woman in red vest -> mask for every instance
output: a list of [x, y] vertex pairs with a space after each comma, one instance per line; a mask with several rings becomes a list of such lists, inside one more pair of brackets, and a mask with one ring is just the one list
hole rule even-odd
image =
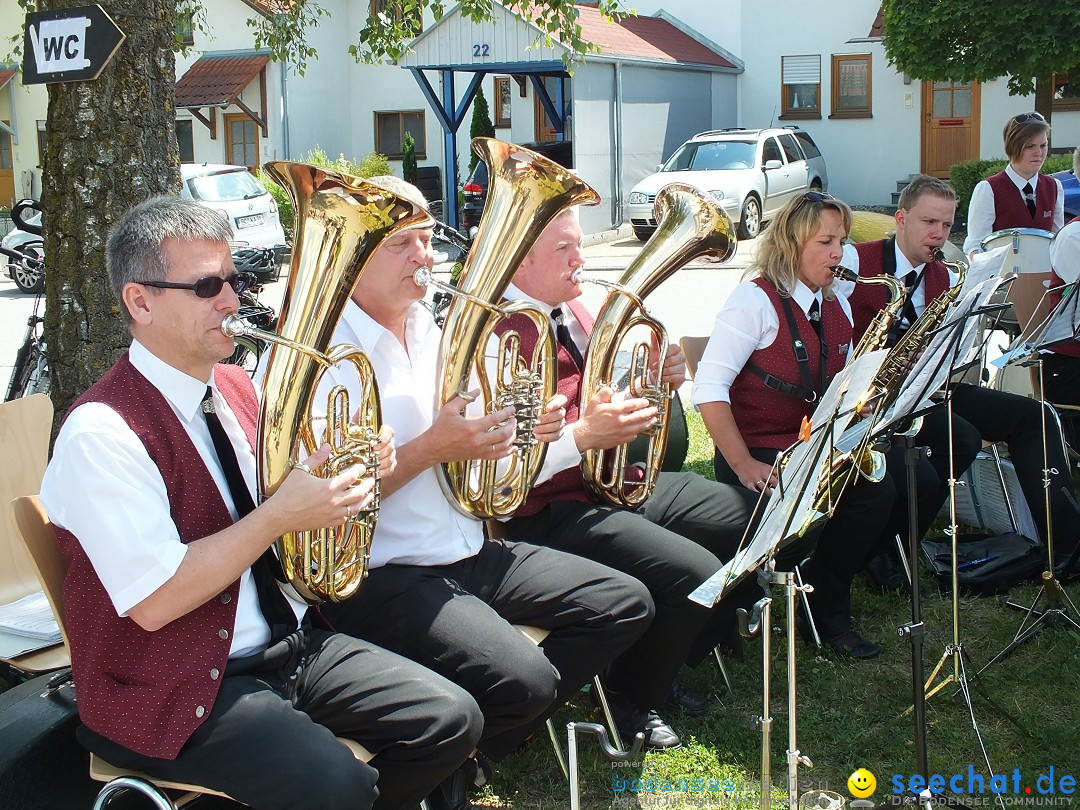
[[1003, 134], [1005, 152], [1010, 161], [1004, 170], [978, 183], [973, 191], [969, 205], [967, 221], [968, 233], [963, 250], [968, 256], [981, 250], [981, 242], [990, 233], [1009, 228], [1032, 228], [1056, 232], [1064, 225], [1063, 191], [1060, 181], [1040, 172], [1048, 153], [1050, 126], [1041, 113], [1032, 112], [1015, 115], [1005, 123]]
[[[852, 322], [847, 300], [832, 294], [832, 268], [839, 263], [851, 222], [851, 210], [846, 204], [820, 192], [809, 192], [787, 204], [757, 241], [757, 256], [747, 275], [752, 277], [735, 288], [719, 315], [695, 376], [693, 398], [717, 447], [714, 459], [716, 480], [768, 492], [779, 483], [771, 468], [776, 454], [795, 443], [803, 418], [813, 412], [814, 403], [846, 361], [851, 346]], [[809, 600], [821, 640], [840, 653], [858, 658], [873, 658], [882, 652], [880, 646], [863, 638], [852, 626], [850, 589], [854, 575], [875, 552], [889, 520], [897, 491], [889, 474], [879, 484], [859, 480], [846, 489], [834, 515], [822, 526], [812, 558], [803, 573], [814, 588]]]

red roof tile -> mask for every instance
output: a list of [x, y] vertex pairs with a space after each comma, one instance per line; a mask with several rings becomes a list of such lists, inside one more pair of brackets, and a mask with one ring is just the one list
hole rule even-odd
[[0, 88], [3, 88], [16, 74], [18, 70], [12, 69], [0, 69]]
[[177, 108], [186, 108], [223, 105], [233, 102], [267, 63], [270, 56], [263, 54], [246, 56], [203, 56], [191, 67], [177, 83], [175, 91]]
[[605, 55], [639, 58], [676, 63], [692, 63], [731, 68], [737, 67], [712, 49], [660, 18], [628, 16], [614, 23], [607, 23], [595, 5], [577, 4], [583, 39], [599, 46]]
[[873, 38], [881, 38], [884, 36], [883, 13], [883, 9], [880, 5], [871, 28], [868, 37]]

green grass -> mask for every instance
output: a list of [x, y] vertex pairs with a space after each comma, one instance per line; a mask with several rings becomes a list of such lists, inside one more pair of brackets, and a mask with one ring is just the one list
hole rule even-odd
[[[860, 630], [884, 646], [883, 656], [870, 662], [846, 661], [797, 642], [797, 747], [815, 763], [813, 769], [799, 768], [800, 788], [826, 787], [851, 799], [846, 786], [848, 775], [861, 766], [875, 774], [878, 786], [871, 799], [880, 804], [891, 795], [893, 775], [908, 777], [915, 771], [914, 727], [908, 710], [912, 701], [911, 646], [896, 630], [911, 618], [909, 597], [899, 593], [879, 594], [858, 581], [853, 596]], [[593, 738], [581, 738], [581, 804], [590, 808], [660, 804], [666, 807], [722, 806], [737, 808], [758, 808], [761, 770], [761, 732], [751, 727], [750, 716], [762, 714], [761, 640], [747, 640], [744, 660], [727, 661], [735, 692], [729, 695], [712, 658], [681, 675], [686, 684], [713, 697], [714, 707], [703, 717], [667, 716], [687, 744], [678, 752], [649, 754], [633, 767], [615, 767], [601, 758]], [[1080, 637], [1056, 625], [974, 680], [972, 705], [977, 727], [995, 773], [1021, 772], [1022, 788], [1050, 769], [1080, 778]], [[569, 794], [546, 739], [538, 735], [524, 749], [502, 762], [478, 803], [492, 808], [566, 808]], [[989, 774], [967, 705], [951, 683], [927, 703], [929, 773], [967, 775], [970, 764], [976, 773]], [[963, 596], [959, 603], [960, 636], [969, 678], [1012, 638], [1023, 616], [1003, 606], [1004, 598]], [[770, 712], [772, 716], [771, 770], [775, 798], [786, 796], [787, 696], [783, 594], [774, 593]], [[954, 672], [954, 657], [944, 655], [953, 638], [952, 601], [924, 574], [922, 581], [926, 674], [944, 658], [940, 681]], [[697, 413], [687, 413], [692, 440], [686, 467], [712, 478], [712, 446]], [[598, 718], [585, 694], [555, 717], [561, 735], [568, 721]], [[1035, 586], [1016, 588], [1013, 595], [1026, 604], [1034, 600]], [[656, 778], [656, 791], [630, 791], [632, 778], [647, 786]], [[613, 790], [613, 777], [623, 780], [626, 790]], [[673, 789], [659, 790], [665, 778]]]

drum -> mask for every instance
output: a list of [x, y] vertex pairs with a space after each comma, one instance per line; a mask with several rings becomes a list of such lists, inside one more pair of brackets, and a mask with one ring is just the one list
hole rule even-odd
[[1007, 245], [1011, 247], [1011, 252], [1002, 267], [1002, 274], [1013, 273], [1019, 275], [1029, 273], [1049, 273], [1051, 266], [1049, 256], [1050, 244], [1054, 235], [1049, 231], [1031, 228], [1015, 228], [1001, 230], [991, 233], [982, 240], [981, 247], [984, 252]]

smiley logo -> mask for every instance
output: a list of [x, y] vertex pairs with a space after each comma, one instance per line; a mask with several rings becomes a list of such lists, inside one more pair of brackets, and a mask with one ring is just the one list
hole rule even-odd
[[870, 771], [864, 768], [859, 768], [850, 775], [848, 781], [848, 788], [850, 793], [857, 798], [866, 798], [873, 794], [876, 788], [876, 778]]

